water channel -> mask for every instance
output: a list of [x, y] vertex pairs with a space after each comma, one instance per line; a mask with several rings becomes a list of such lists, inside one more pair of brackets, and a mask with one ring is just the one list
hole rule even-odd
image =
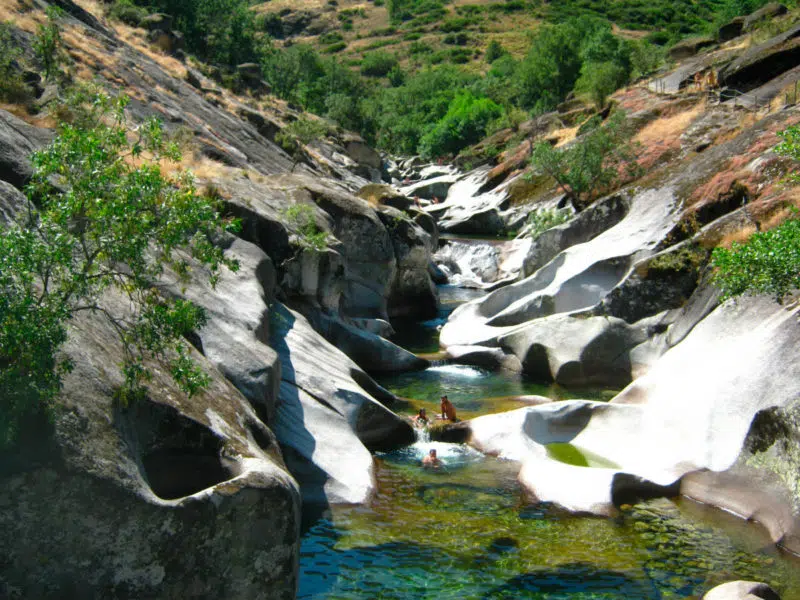
[[[519, 464], [486, 456], [467, 446], [420, 440], [412, 447], [376, 456], [378, 492], [370, 506], [337, 506], [307, 519], [301, 549], [299, 598], [309, 600], [511, 599], [515, 598], [580, 600], [614, 598], [640, 599], [699, 598], [714, 585], [738, 579], [768, 582], [786, 600], [800, 600], [800, 562], [777, 551], [759, 526], [686, 499], [662, 499], [625, 507], [615, 519], [571, 515], [553, 506], [528, 502], [516, 480]], [[399, 396], [409, 399], [408, 414], [423, 406], [435, 413], [440, 395], [446, 393], [463, 418], [525, 406], [519, 395], [544, 395], [557, 400], [576, 397], [607, 400], [614, 394], [608, 390], [568, 390], [538, 385], [507, 373], [494, 373], [463, 365], [439, 364], [424, 371], [379, 378], [379, 382]], [[455, 305], [480, 293], [444, 286], [440, 318], [419, 324], [400, 324], [397, 342], [420, 354], [438, 350], [438, 328]], [[419, 461], [434, 446], [445, 466], [437, 470], [423, 470]], [[552, 456], [578, 464], [593, 466], [591, 458], [576, 456], [567, 448], [553, 448]]]

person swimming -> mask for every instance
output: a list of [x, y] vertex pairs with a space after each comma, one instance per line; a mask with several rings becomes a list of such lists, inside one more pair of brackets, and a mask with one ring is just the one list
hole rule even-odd
[[429, 420], [427, 416], [425, 408], [420, 408], [418, 414], [411, 418], [415, 426], [419, 427], [423, 427], [429, 424]]
[[438, 458], [436, 449], [430, 449], [429, 454], [424, 457], [422, 461], [422, 466], [426, 468], [437, 468], [443, 465], [442, 464], [441, 460]]

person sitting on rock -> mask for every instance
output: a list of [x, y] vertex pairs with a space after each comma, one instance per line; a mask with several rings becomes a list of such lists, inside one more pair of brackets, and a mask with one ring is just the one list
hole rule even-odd
[[424, 408], [420, 408], [418, 414], [413, 417], [412, 421], [416, 427], [423, 427], [429, 424], [429, 419], [427, 418], [426, 409]]
[[456, 410], [453, 404], [448, 399], [447, 395], [441, 396], [441, 420], [447, 420], [453, 422], [457, 422], [456, 414]]
[[437, 457], [437, 453], [436, 449], [430, 449], [429, 454], [424, 457], [422, 461], [422, 466], [426, 468], [437, 468], [443, 465], [442, 464], [441, 460]]

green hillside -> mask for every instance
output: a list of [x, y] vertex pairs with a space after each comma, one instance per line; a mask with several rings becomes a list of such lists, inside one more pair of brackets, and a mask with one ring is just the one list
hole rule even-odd
[[304, 109], [327, 118], [345, 128], [360, 132], [369, 142], [386, 151], [435, 157], [458, 154], [461, 150], [500, 129], [513, 128], [531, 117], [553, 109], [573, 93], [600, 109], [613, 91], [660, 68], [669, 45], [685, 36], [715, 31], [724, 21], [757, 8], [765, 0], [705, 0], [606, 2], [599, 0], [565, 0], [557, 2], [534, 0], [374, 0], [367, 2], [352, 0], [275, 0], [253, 5], [245, 0], [115, 0], [109, 14], [133, 22], [152, 10], [169, 13], [185, 37], [187, 50], [202, 61], [222, 68], [221, 82], [236, 86], [235, 65], [255, 61], [276, 95]]

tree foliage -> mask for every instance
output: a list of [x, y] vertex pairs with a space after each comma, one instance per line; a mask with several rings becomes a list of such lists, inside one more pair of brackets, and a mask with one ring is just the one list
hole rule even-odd
[[613, 114], [606, 123], [602, 123], [599, 117], [594, 117], [586, 127], [587, 131], [579, 138], [565, 148], [555, 148], [545, 141], [535, 146], [531, 158], [531, 163], [535, 170], [553, 177], [577, 211], [583, 210], [596, 198], [603, 193], [608, 191], [619, 182], [621, 175], [626, 174], [631, 177], [639, 173], [640, 169], [635, 159], [634, 147], [630, 140], [631, 132], [624, 113], [620, 111]]
[[[153, 120], [141, 124], [131, 142], [124, 118], [125, 99], [96, 95], [77, 124], [62, 123], [56, 138], [49, 146], [33, 155], [34, 177], [28, 189], [28, 209], [0, 235], [0, 390], [0, 412], [5, 420], [0, 425], [0, 446], [13, 442], [19, 423], [48, 406], [60, 388], [62, 374], [70, 370], [70, 363], [57, 355], [66, 338], [66, 322], [78, 312], [89, 311], [105, 316], [117, 332], [124, 352], [122, 399], [137, 398], [149, 376], [146, 361], [153, 359], [166, 360], [177, 384], [190, 396], [206, 385], [207, 377], [191, 360], [181, 336], [204, 324], [204, 312], [187, 301], [165, 299], [154, 285], [166, 267], [186, 277], [190, 267], [184, 250], [211, 269], [213, 283], [221, 267], [237, 268], [212, 241], [223, 224], [214, 201], [199, 195], [189, 174], [171, 177], [162, 171], [158, 161], [179, 159], [177, 147], [169, 142], [159, 121]], [[114, 314], [103, 305], [102, 296], [111, 287], [126, 293], [131, 305], [130, 314]]]
[[63, 15], [61, 10], [54, 6], [49, 6], [46, 11], [47, 21], [39, 25], [38, 30], [33, 42], [33, 48], [37, 58], [41, 64], [45, 79], [50, 80], [62, 74], [61, 68], [68, 58], [63, 46], [60, 29], [60, 20]]
[[460, 94], [451, 101], [447, 112], [420, 141], [420, 149], [423, 156], [433, 157], [456, 153], [462, 149], [481, 140], [486, 133], [488, 125], [503, 114], [502, 108], [491, 100], [487, 98], [477, 98], [468, 91]]

